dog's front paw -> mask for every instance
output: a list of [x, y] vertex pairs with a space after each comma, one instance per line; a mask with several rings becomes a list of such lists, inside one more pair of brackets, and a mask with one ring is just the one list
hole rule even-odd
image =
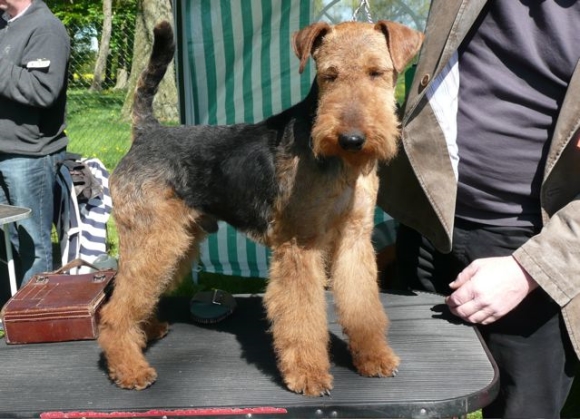
[[332, 375], [326, 371], [321, 370], [319, 371], [311, 371], [307, 373], [301, 372], [289, 372], [285, 374], [284, 379], [288, 389], [297, 393], [315, 397], [329, 395], [330, 391], [333, 387], [332, 385], [333, 379]]
[[139, 369], [129, 370], [122, 372], [118, 370], [110, 370], [109, 375], [112, 381], [118, 386], [125, 389], [138, 390], [142, 390], [147, 388], [155, 382], [157, 378], [157, 374], [154, 368], [149, 367]]
[[400, 358], [388, 347], [386, 347], [379, 351], [360, 351], [353, 355], [353, 362], [356, 368], [361, 375], [371, 377], [388, 377], [397, 375]]

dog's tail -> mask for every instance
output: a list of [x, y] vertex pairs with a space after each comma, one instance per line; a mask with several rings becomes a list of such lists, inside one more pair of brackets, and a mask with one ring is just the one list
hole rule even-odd
[[134, 96], [134, 101], [132, 109], [133, 135], [135, 139], [136, 130], [152, 124], [159, 124], [153, 113], [153, 100], [158, 90], [159, 85], [164, 76], [169, 65], [174, 56], [175, 50], [175, 45], [173, 31], [170, 23], [166, 21], [162, 21], [155, 26], [153, 47], [147, 67], [143, 70], [140, 76]]

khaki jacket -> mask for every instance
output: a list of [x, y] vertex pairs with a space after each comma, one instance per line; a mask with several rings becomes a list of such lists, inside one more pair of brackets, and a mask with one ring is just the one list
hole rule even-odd
[[[425, 31], [426, 35], [419, 58], [413, 83], [409, 91], [402, 120], [402, 148], [395, 160], [380, 169], [381, 185], [378, 201], [379, 206], [400, 222], [417, 230], [427, 237], [440, 252], [450, 252], [457, 186], [443, 133], [427, 99], [426, 88], [445, 66], [464, 38], [486, 1], [482, 0], [433, 0]], [[580, 61], [570, 82], [554, 132], [544, 173], [541, 194], [543, 230], [514, 252], [513, 256], [544, 290], [560, 305], [566, 325], [576, 353], [580, 356], [580, 101]]]

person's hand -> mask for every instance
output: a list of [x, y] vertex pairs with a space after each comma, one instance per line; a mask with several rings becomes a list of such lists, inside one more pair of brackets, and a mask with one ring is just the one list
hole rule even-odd
[[513, 309], [533, 290], [539, 286], [512, 256], [478, 259], [474, 261], [461, 272], [454, 281], [449, 284], [454, 291], [451, 295], [446, 298], [446, 303], [452, 313], [464, 320], [473, 323], [486, 325], [498, 320]]

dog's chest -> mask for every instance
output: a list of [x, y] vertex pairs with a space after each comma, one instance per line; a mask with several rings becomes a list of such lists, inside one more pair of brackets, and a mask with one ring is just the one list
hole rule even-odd
[[305, 232], [317, 230], [324, 231], [332, 228], [355, 212], [366, 213], [374, 207], [373, 194], [377, 192], [372, 179], [377, 175], [367, 176], [351, 173], [341, 164], [335, 161], [323, 167], [296, 159], [292, 163], [287, 165], [287, 169], [280, 178], [280, 194], [276, 203], [273, 223], [283, 223], [293, 226], [298, 235], [304, 227]]
[[[345, 184], [342, 182], [330, 181], [332, 182], [321, 182], [321, 184], [311, 184], [306, 186], [309, 190], [307, 196], [294, 196], [294, 205], [298, 207], [307, 207], [312, 210], [310, 215], [314, 218], [320, 218], [320, 224], [326, 219], [329, 223], [335, 218], [343, 215], [351, 210], [353, 206], [355, 198], [355, 190], [354, 185]], [[308, 202], [304, 201], [308, 198]]]

